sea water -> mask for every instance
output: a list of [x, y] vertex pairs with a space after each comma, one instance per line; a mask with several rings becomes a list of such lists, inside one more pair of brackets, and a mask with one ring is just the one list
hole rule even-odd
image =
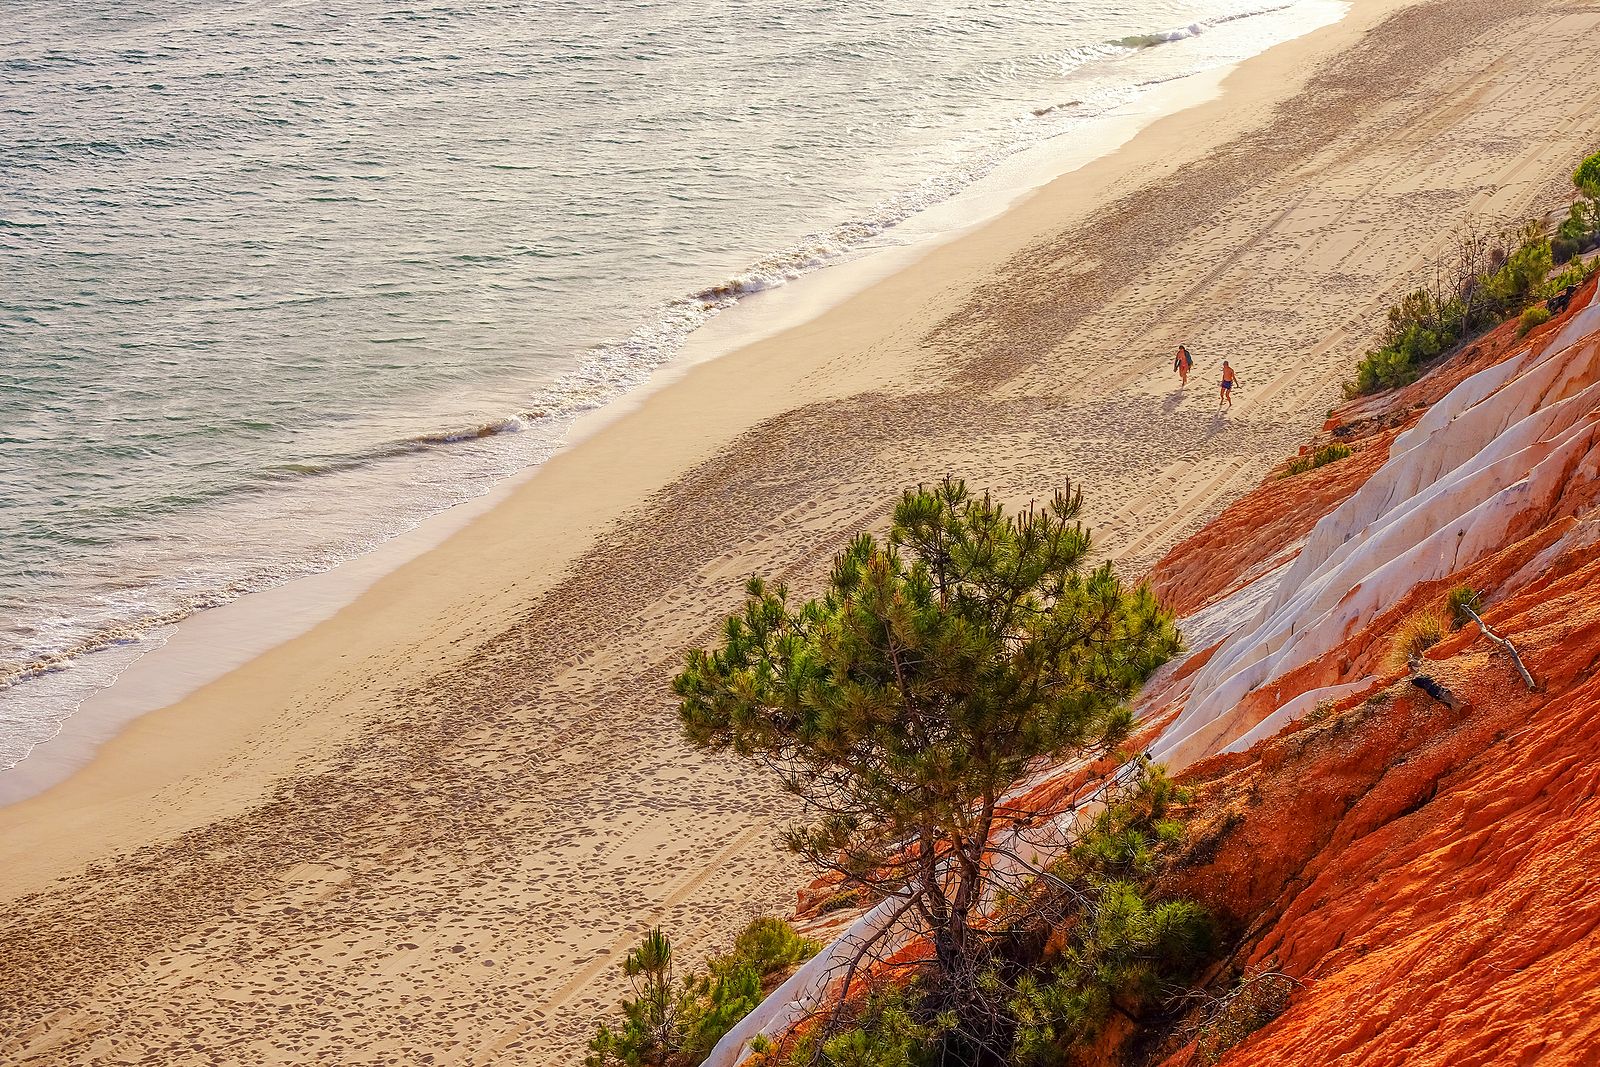
[[1092, 137], [1095, 120], [1159, 84], [1227, 65], [1330, 19], [1331, 0], [999, 0], [935, 3], [906, 0], [591, 0], [399, 4], [377, 0], [117, 0], [4, 0], [0, 29], [0, 769], [53, 735], [83, 700], [194, 610], [340, 563], [552, 454], [574, 417], [638, 386], [706, 319], [807, 272], [896, 243], [896, 224], [980, 180], [1008, 156], [1054, 138]]

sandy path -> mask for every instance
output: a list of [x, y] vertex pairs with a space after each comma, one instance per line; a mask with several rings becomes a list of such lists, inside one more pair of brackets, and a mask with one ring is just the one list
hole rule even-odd
[[[1101, 544], [1132, 568], [1154, 557], [1280, 460], [1321, 418], [1389, 295], [1442, 237], [1473, 215], [1515, 215], [1558, 196], [1573, 159], [1600, 141], [1600, 9], [1528, 0], [1444, 0], [1405, 9], [1279, 105], [1271, 88], [1385, 8], [1370, 0], [1350, 26], [1245, 65], [1221, 103], [1195, 113], [1230, 135], [1212, 144], [1173, 122], [818, 322], [703, 370], [549, 472], [483, 526], [405, 569], [332, 623], [139, 728], [71, 783], [0, 814], [0, 985], [0, 1061], [9, 1064], [397, 1063], [568, 1063], [619, 989], [614, 963], [642, 926], [661, 921], [693, 952], [718, 944], [754, 910], [784, 906], [799, 876], [771, 840], [786, 808], [763, 776], [682, 750], [665, 686], [684, 646], [708, 639], [751, 571], [784, 575], [808, 589], [850, 534], [880, 522], [899, 487], [952, 470], [1013, 500], [1043, 495], [1067, 474], [1085, 486]], [[588, 482], [617, 494], [624, 523], [562, 510]], [[1213, 380], [1224, 355], [1247, 383], [1231, 413], [1217, 415]], [[1183, 338], [1200, 360], [1187, 394], [1173, 390], [1169, 349]], [[652, 447], [683, 460], [670, 478], [636, 456]]]

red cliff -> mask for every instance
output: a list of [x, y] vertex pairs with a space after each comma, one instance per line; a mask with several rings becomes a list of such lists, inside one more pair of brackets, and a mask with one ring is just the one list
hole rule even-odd
[[[1300, 982], [1284, 1012], [1222, 1058], [1224, 1065], [1596, 1063], [1600, 1052], [1600, 632], [1600, 306], [1592, 281], [1567, 314], [1520, 341], [1508, 326], [1399, 393], [1346, 405], [1324, 430], [1354, 447], [1351, 458], [1261, 487], [1161, 561], [1153, 578], [1206, 636], [1205, 663], [1155, 689], [1146, 714], [1174, 721], [1155, 748], [1196, 792], [1189, 857], [1172, 876], [1176, 888], [1202, 899], [1241, 937], [1232, 971], [1276, 969]], [[1431, 697], [1390, 656], [1398, 628], [1418, 610], [1441, 611], [1448, 591], [1465, 586], [1480, 593], [1484, 623], [1511, 641], [1537, 686], [1530, 692], [1509, 653], [1470, 622], [1425, 651], [1419, 670], [1449, 694]], [[1173, 1065], [1199, 1061], [1192, 1045], [1167, 1059]]]

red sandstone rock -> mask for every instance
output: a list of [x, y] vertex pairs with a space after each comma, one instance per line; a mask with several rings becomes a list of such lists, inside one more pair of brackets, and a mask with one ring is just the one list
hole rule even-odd
[[[1225, 1065], [1352, 1064], [1372, 1065], [1589, 1064], [1600, 1062], [1600, 760], [1600, 487], [1580, 463], [1554, 496], [1537, 500], [1509, 526], [1507, 544], [1445, 577], [1415, 586], [1350, 634], [1335, 651], [1244, 697], [1263, 708], [1341, 678], [1378, 673], [1379, 698], [1357, 693], [1248, 751], [1202, 759], [1181, 777], [1197, 793], [1189, 859], [1171, 875], [1170, 889], [1199, 897], [1243, 937], [1236, 967], [1275, 967], [1303, 982], [1284, 1014], [1223, 1058]], [[1159, 563], [1155, 580], [1171, 601], [1191, 609], [1217, 600], [1268, 570], [1285, 537], [1297, 537], [1359, 486], [1353, 460], [1262, 488]], [[1436, 605], [1455, 584], [1486, 592], [1485, 622], [1512, 638], [1539, 691], [1529, 692], [1507, 655], [1471, 624], [1430, 649], [1423, 668], [1463, 701], [1455, 711], [1378, 665], [1400, 620], [1418, 607]], [[1397, 395], [1349, 405], [1329, 423], [1331, 429], [1376, 427], [1365, 440], [1382, 441], [1470, 375], [1526, 347], [1505, 329]], [[1557, 336], [1565, 317], [1529, 336], [1534, 344]], [[1174, 1067], [1194, 1061], [1192, 1046], [1165, 1061]], [[1592, 282], [1573, 304], [1582, 308], [1595, 297]]]

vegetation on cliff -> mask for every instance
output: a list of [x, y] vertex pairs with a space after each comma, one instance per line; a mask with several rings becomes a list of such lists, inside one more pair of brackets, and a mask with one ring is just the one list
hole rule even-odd
[[1106, 796], [1103, 808], [1076, 833], [1071, 848], [1013, 894], [1003, 894], [984, 926], [985, 949], [969, 1003], [957, 1011], [940, 994], [937, 962], [924, 953], [900, 960], [913, 975], [827, 1008], [755, 1061], [761, 1067], [906, 1067], [929, 1064], [1041, 1067], [1073, 1062], [1119, 1044], [1135, 1027], [1172, 1020], [1172, 1006], [1216, 948], [1211, 917], [1194, 902], [1161, 891], [1158, 883], [1184, 833], [1173, 809], [1188, 797], [1156, 769], [1141, 764], [1138, 775]]
[[590, 1045], [587, 1067], [684, 1067], [700, 1063], [722, 1037], [760, 1003], [775, 978], [816, 953], [819, 945], [798, 936], [791, 926], [777, 919], [763, 916], [746, 925], [729, 952], [713, 957], [703, 969], [680, 979], [675, 972], [675, 954], [671, 939], [658, 928], [650, 930], [624, 960], [623, 967], [635, 994], [622, 1002], [623, 1022], [616, 1030], [602, 1023]]
[[[1084, 571], [1091, 538], [1077, 520], [1082, 499], [1071, 491], [1015, 514], [951, 479], [903, 494], [886, 539], [863, 536], [837, 558], [825, 596], [793, 606], [784, 587], [753, 580], [744, 613], [729, 620], [720, 649], [692, 652], [676, 684], [690, 741], [764, 763], [802, 800], [808, 822], [787, 834], [787, 845], [821, 869], [897, 903], [929, 950], [910, 959], [917, 981], [893, 1000], [868, 1000], [877, 1022], [848, 1024], [852, 976], [847, 974], [833, 1011], [809, 1033], [806, 1055], [853, 1063], [892, 1019], [899, 1051], [908, 1041], [953, 1063], [996, 1063], [1093, 1038], [1110, 1012], [1130, 1013], [1198, 952], [1205, 918], [1185, 902], [1149, 899], [1135, 876], [1147, 870], [1171, 788], [1155, 775], [1112, 805], [1058, 871], [1040, 871], [1001, 830], [1040, 814], [1013, 791], [1038, 768], [1113, 754], [1132, 726], [1126, 699], [1180, 644], [1171, 620], [1144, 587], [1128, 589], [1107, 566]], [[1025, 886], [998, 912], [990, 905], [1001, 883]], [[1053, 954], [1043, 952], [1054, 923], [1072, 914]]]
[[1549, 310], [1534, 306], [1583, 281], [1596, 267], [1573, 263], [1557, 277], [1550, 277], [1553, 268], [1600, 244], [1600, 156], [1599, 152], [1585, 160], [1572, 175], [1577, 194], [1568, 216], [1551, 235], [1541, 223], [1531, 222], [1517, 230], [1495, 234], [1473, 233], [1459, 239], [1452, 253], [1434, 264], [1431, 284], [1413, 291], [1391, 309], [1378, 347], [1364, 356], [1346, 390], [1352, 397], [1415, 382], [1424, 366], [1464, 341], [1509, 318], [1523, 316], [1524, 334], [1549, 318]]
[[1335, 443], [1321, 447], [1310, 453], [1297, 458], [1287, 465], [1279, 477], [1287, 478], [1321, 468], [1327, 465], [1350, 457], [1354, 452], [1347, 446]]

